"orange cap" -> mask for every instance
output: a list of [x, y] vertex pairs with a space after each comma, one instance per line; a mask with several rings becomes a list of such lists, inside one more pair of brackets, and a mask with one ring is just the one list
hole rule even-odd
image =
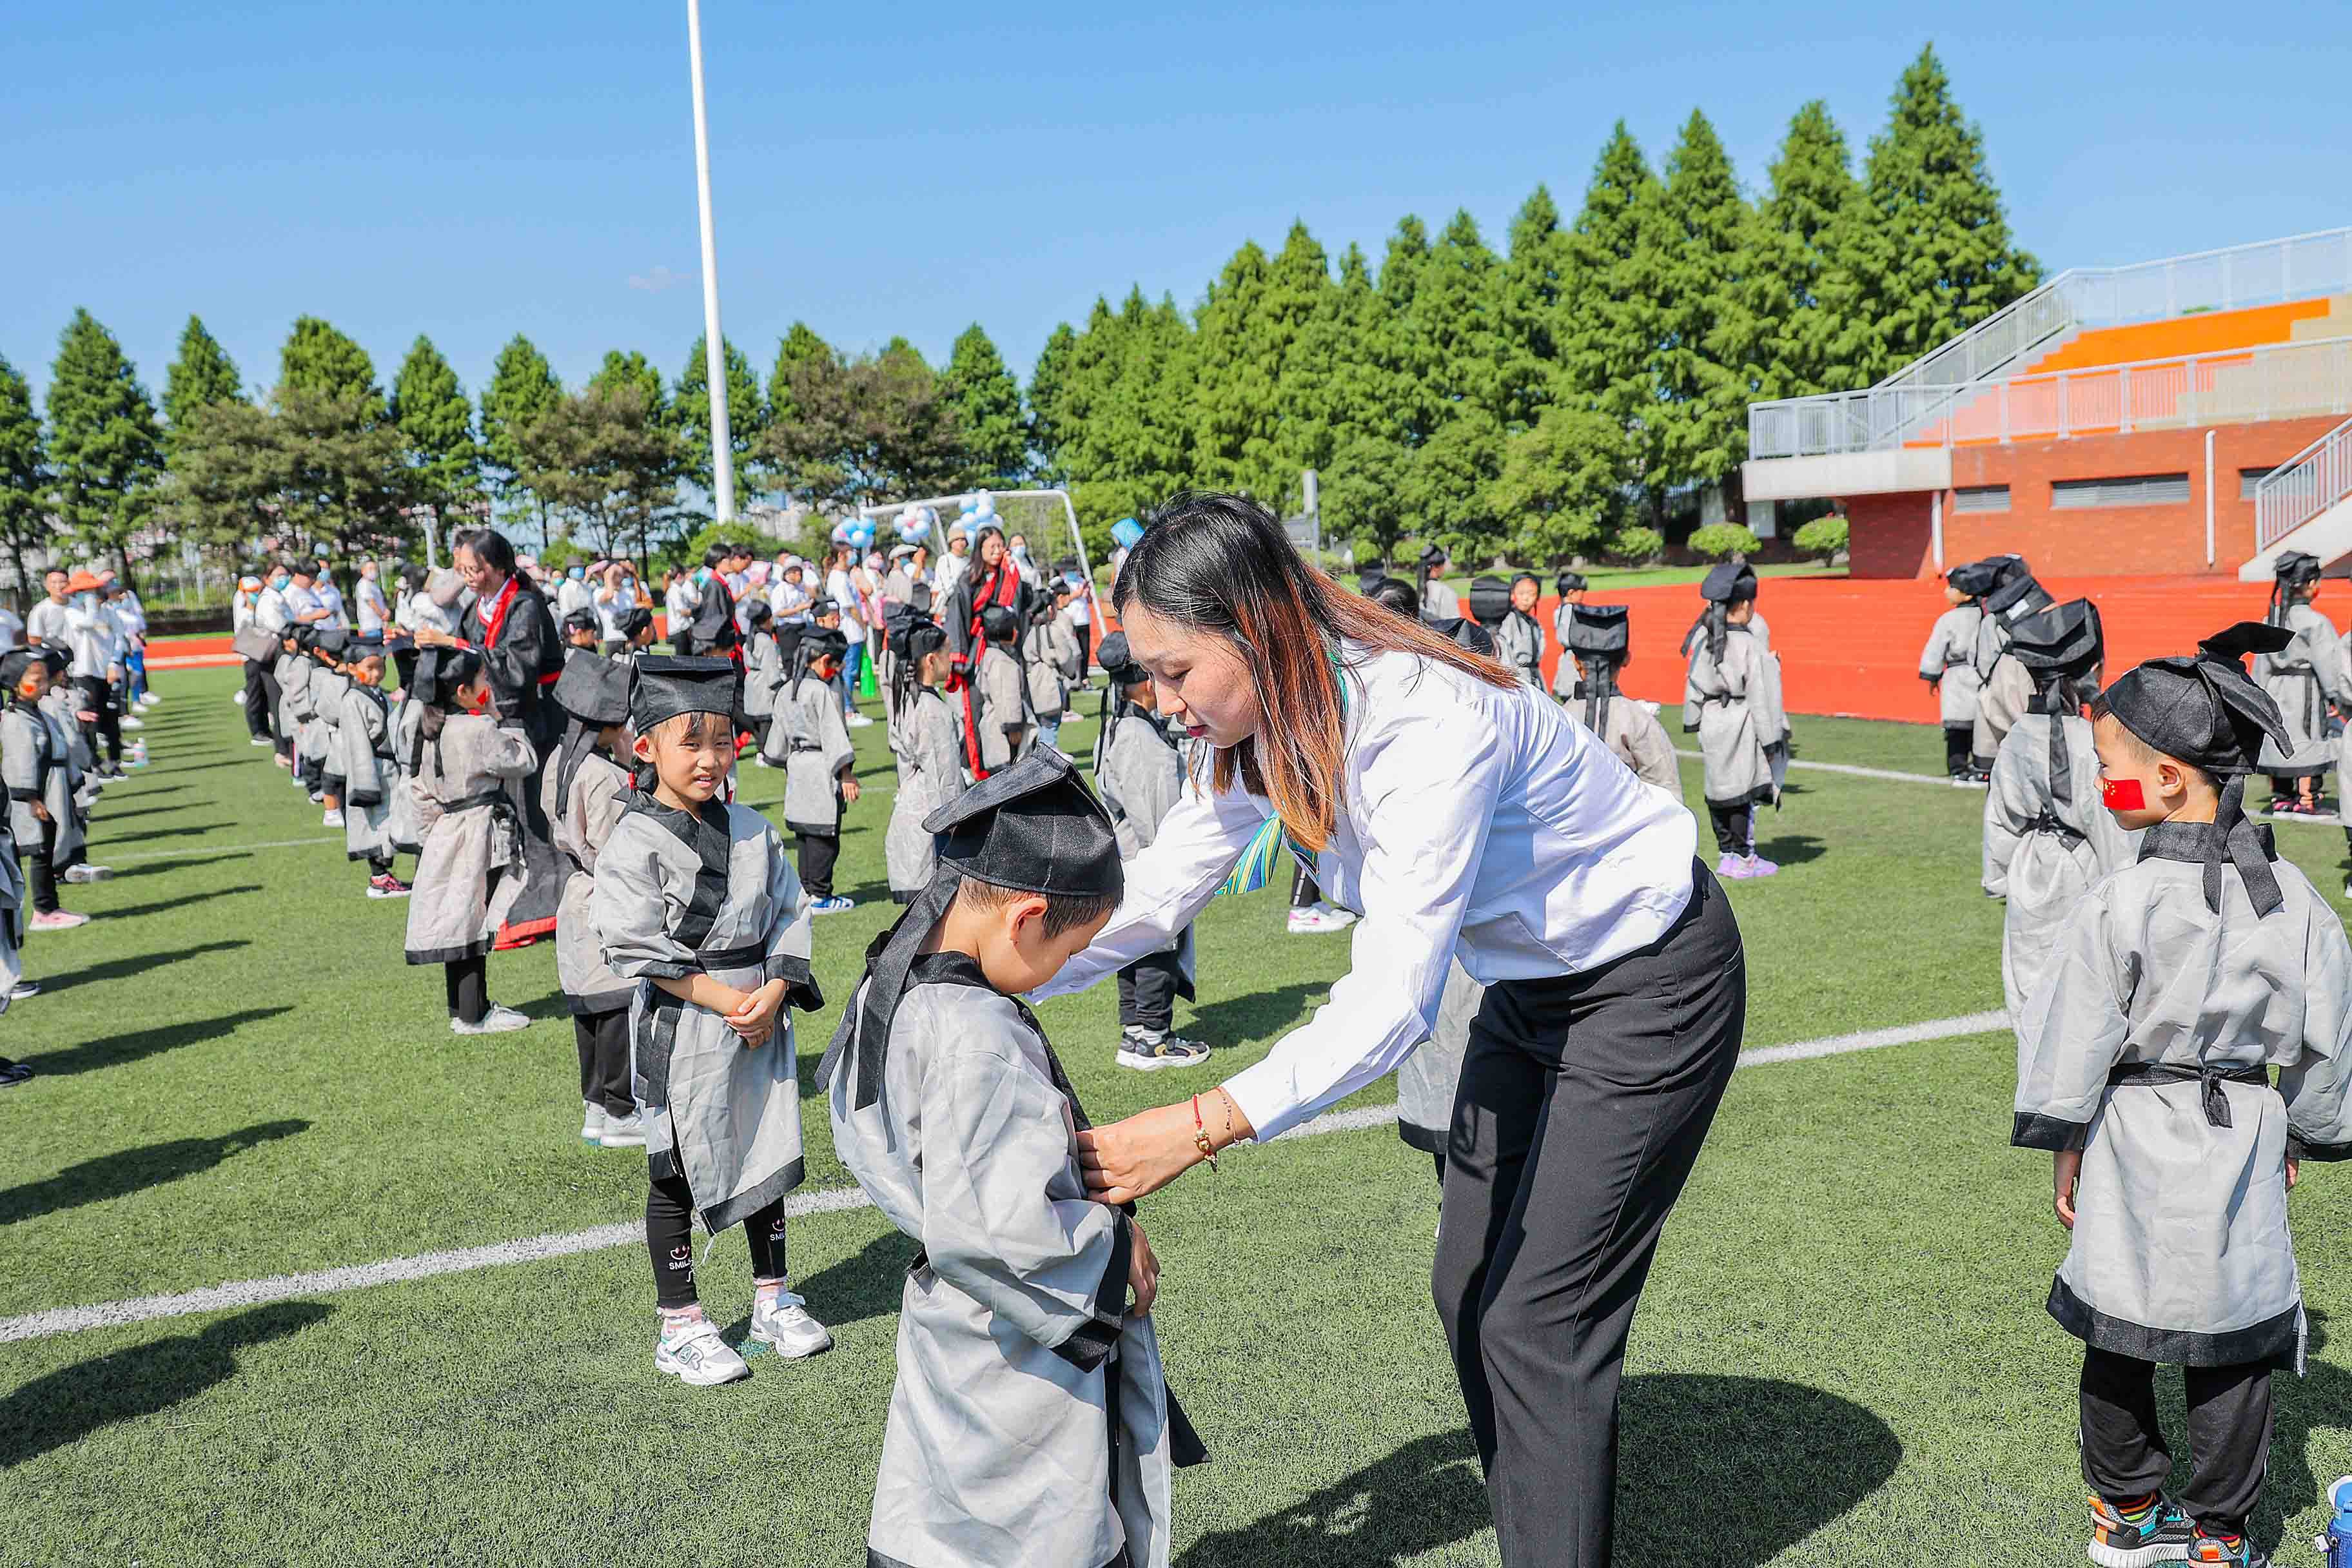
[[73, 572], [69, 577], [68, 593], [94, 592], [100, 586], [100, 580], [87, 570]]

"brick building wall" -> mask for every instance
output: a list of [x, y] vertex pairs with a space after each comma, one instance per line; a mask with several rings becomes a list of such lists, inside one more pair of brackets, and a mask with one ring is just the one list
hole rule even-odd
[[[2204, 542], [2206, 483], [2203, 426], [2032, 443], [1956, 447], [1952, 455], [1954, 487], [2010, 486], [2008, 511], [1960, 512], [1950, 491], [1944, 496], [1944, 555], [1948, 564], [2010, 552], [2026, 556], [2039, 575], [2228, 574], [2254, 552], [2254, 505], [2242, 495], [2241, 469], [2272, 469], [2342, 421], [2334, 416], [2214, 426], [2214, 560], [2207, 564]], [[1935, 574], [1929, 493], [1855, 496], [1847, 500], [1852, 572], [1857, 577], [1918, 577]], [[2055, 481], [2187, 473], [2190, 497], [2182, 503], [2053, 510], [2051, 489]]]

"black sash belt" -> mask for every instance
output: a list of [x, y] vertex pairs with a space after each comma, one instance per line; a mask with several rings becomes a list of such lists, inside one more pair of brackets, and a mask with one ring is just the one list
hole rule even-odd
[[2060, 837], [2069, 845], [2086, 841], [2086, 836], [2067, 822], [2049, 812], [2043, 812], [2026, 825], [2026, 831], [2050, 834]]
[[2107, 1079], [2110, 1087], [2149, 1087], [2165, 1084], [2195, 1081], [2201, 1085], [2202, 1108], [2209, 1126], [2229, 1129], [2233, 1124], [2227, 1099], [2221, 1086], [2229, 1081], [2268, 1088], [2271, 1080], [2262, 1066], [2221, 1067], [2195, 1067], [2131, 1062], [2114, 1068]]
[[483, 807], [512, 807], [513, 803], [509, 794], [502, 788], [481, 792], [448, 803], [442, 808], [446, 816], [467, 810]]
[[699, 971], [706, 973], [724, 970], [763, 967], [768, 957], [765, 943], [754, 944], [724, 950], [697, 952], [691, 961]]

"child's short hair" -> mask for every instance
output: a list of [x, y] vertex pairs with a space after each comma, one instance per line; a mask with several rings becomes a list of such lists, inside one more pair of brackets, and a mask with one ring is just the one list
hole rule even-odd
[[2159, 751], [2117, 718], [2105, 694], [2102, 693], [2090, 701], [2088, 710], [2091, 721], [2114, 720], [2116, 735], [2120, 737], [2126, 750], [2144, 763], [2168, 762], [2180, 768], [2188, 774], [2218, 791], [2222, 782], [2203, 768]]
[[1024, 889], [1004, 887], [966, 875], [961, 879], [957, 897], [982, 910], [998, 910], [1019, 899], [1034, 896], [1045, 897], [1044, 933], [1052, 939], [1101, 919], [1116, 909], [1118, 900], [1115, 894], [1087, 898], [1032, 893]]

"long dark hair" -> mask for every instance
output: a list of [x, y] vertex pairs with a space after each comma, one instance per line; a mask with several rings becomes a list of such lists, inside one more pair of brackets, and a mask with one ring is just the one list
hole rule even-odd
[[1259, 731], [1249, 742], [1215, 751], [1213, 783], [1222, 791], [1235, 779], [1273, 802], [1293, 837], [1311, 850], [1324, 847], [1344, 800], [1344, 719], [1339, 667], [1347, 643], [1414, 655], [1505, 689], [1519, 684], [1512, 671], [1370, 600], [1341, 591], [1295, 550], [1274, 516], [1246, 496], [1189, 491], [1176, 494], [1150, 513], [1144, 537], [1129, 553], [1113, 589], [1114, 607], [1123, 616], [1135, 601], [1186, 627], [1221, 637], [1234, 647], [1252, 675], [1263, 710]]
[[461, 531], [453, 542], [453, 556], [456, 549], [466, 549], [473, 552], [483, 564], [507, 577], [515, 575], [517, 569], [517, 554], [510, 542], [498, 531], [488, 528]]

